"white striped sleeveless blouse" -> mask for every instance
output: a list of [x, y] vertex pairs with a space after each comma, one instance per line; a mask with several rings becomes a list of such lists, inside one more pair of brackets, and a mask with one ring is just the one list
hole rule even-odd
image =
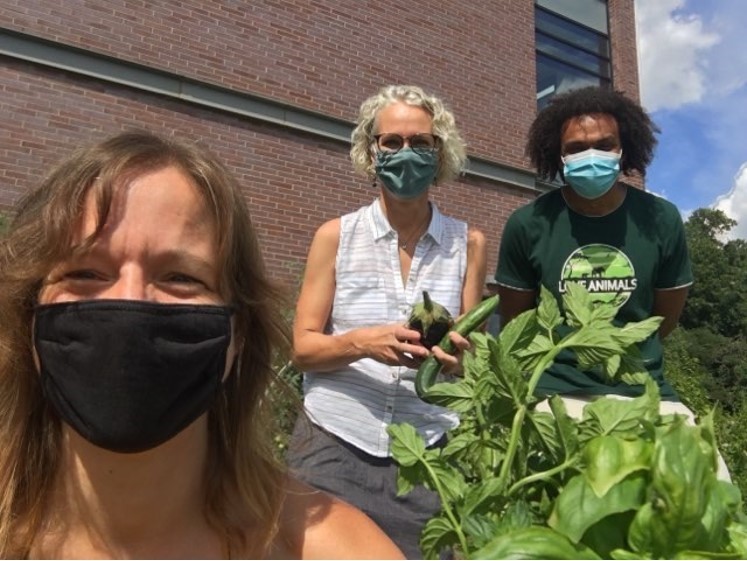
[[[336, 290], [328, 330], [331, 334], [340, 334], [359, 327], [405, 322], [413, 306], [422, 299], [422, 291], [427, 290], [432, 298], [446, 307], [455, 318], [460, 313], [462, 288], [467, 266], [467, 223], [443, 215], [432, 202], [432, 218], [427, 232], [417, 243], [407, 284], [402, 283], [397, 236], [385, 217], [378, 199], [371, 204], [341, 218], [341, 230], [336, 262]], [[305, 406], [313, 421], [340, 438], [371, 455], [389, 457], [389, 437], [385, 429], [391, 424], [407, 422], [414, 426], [430, 446], [439, 440], [445, 431], [458, 425], [458, 415], [443, 408], [427, 404], [418, 398], [414, 389], [415, 370], [400, 366], [392, 367], [370, 359], [362, 359], [337, 370], [322, 373], [306, 372], [304, 378]]]

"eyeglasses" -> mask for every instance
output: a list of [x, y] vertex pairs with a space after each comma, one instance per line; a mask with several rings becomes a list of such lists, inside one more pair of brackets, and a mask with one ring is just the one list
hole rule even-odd
[[376, 145], [379, 150], [390, 153], [396, 153], [407, 144], [415, 153], [424, 153], [436, 149], [439, 141], [439, 137], [429, 133], [420, 133], [405, 137], [395, 133], [382, 133], [373, 136], [376, 141]]

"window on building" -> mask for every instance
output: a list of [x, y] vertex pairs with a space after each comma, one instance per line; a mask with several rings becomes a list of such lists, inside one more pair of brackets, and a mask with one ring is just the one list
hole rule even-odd
[[542, 109], [554, 95], [570, 90], [591, 85], [610, 87], [611, 80], [610, 46], [608, 28], [608, 9], [606, 0], [535, 0], [535, 23], [537, 66], [537, 98], [538, 108]]

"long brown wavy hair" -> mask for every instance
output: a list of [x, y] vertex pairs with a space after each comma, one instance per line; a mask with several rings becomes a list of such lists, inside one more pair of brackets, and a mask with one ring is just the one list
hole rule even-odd
[[43, 397], [33, 357], [31, 325], [41, 283], [53, 266], [69, 253], [73, 232], [81, 217], [87, 193], [94, 192], [99, 217], [97, 228], [87, 242], [92, 243], [105, 224], [116, 187], [138, 175], [173, 165], [184, 171], [199, 188], [215, 220], [220, 276], [219, 292], [235, 309], [236, 332], [243, 343], [240, 357], [208, 414], [209, 442], [206, 476], [205, 517], [232, 551], [262, 557], [276, 532], [283, 496], [284, 469], [276, 459], [269, 426], [272, 414], [268, 389], [274, 378], [273, 363], [288, 350], [288, 330], [282, 315], [283, 295], [267, 278], [257, 237], [237, 181], [219, 159], [205, 147], [155, 135], [146, 131], [129, 131], [109, 138], [89, 148], [78, 150], [56, 167], [42, 183], [19, 203], [9, 231], [0, 239], [0, 451], [0, 558], [21, 558], [27, 555], [46, 515], [45, 509], [61, 462], [61, 423]]

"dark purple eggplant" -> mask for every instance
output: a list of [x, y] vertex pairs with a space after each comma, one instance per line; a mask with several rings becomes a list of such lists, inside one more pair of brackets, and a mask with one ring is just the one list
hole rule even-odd
[[443, 306], [432, 300], [427, 291], [423, 291], [423, 300], [414, 306], [407, 323], [409, 328], [418, 331], [421, 335], [420, 343], [430, 350], [435, 345], [445, 336], [454, 324], [454, 320], [448, 310]]

